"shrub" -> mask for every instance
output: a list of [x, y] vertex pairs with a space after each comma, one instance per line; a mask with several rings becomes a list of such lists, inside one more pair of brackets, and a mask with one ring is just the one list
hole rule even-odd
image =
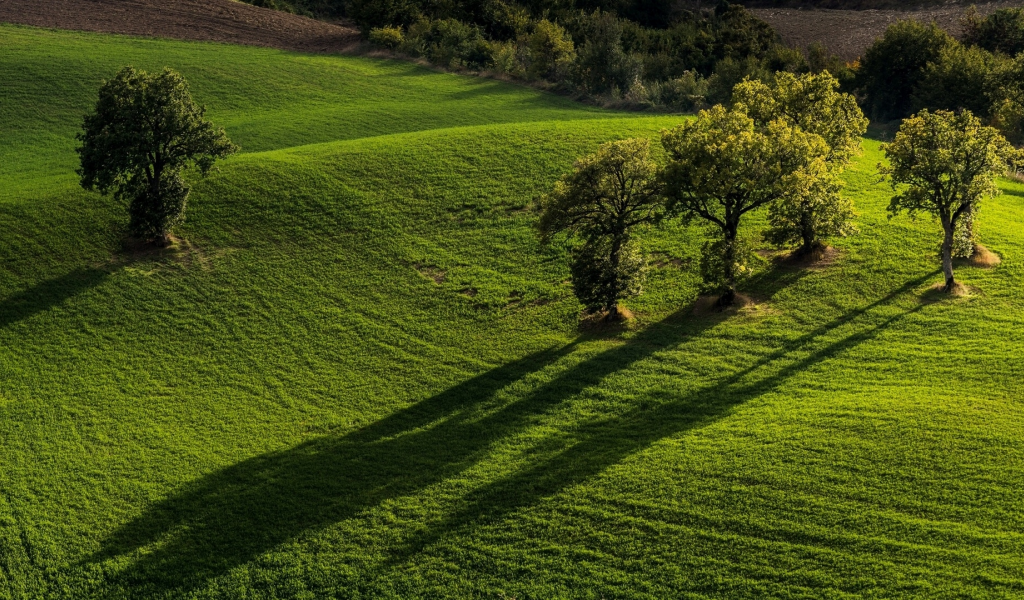
[[402, 30], [397, 27], [383, 27], [371, 29], [369, 35], [369, 41], [374, 44], [382, 47], [394, 50], [399, 48], [404, 42], [404, 36]]
[[613, 14], [596, 12], [589, 19], [589, 34], [586, 41], [580, 49], [573, 67], [571, 77], [577, 88], [585, 92], [598, 95], [620, 93], [632, 87], [642, 77], [642, 62], [636, 55], [626, 55], [622, 47], [622, 26], [619, 21]]
[[564, 77], [576, 56], [573, 41], [565, 29], [545, 19], [537, 23], [532, 34], [528, 38], [527, 43], [530, 65], [528, 71], [529, 76], [534, 78], [559, 80]]
[[927, 25], [908, 20], [895, 23], [888, 28], [883, 37], [877, 40], [866, 52], [858, 74], [858, 87], [863, 94], [865, 109], [873, 119], [886, 120], [901, 118], [909, 115], [913, 107], [912, 95], [924, 75], [925, 66], [939, 60], [942, 50], [955, 41], [934, 23]]
[[978, 115], [990, 115], [992, 104], [987, 88], [997, 59], [989, 52], [977, 47], [968, 47], [954, 41], [941, 49], [936, 59], [925, 66], [920, 80], [913, 92], [912, 101], [915, 108], [919, 110], [923, 108], [952, 110], [967, 109]]
[[425, 57], [433, 63], [446, 68], [457, 69], [461, 68], [478, 69], [485, 68], [493, 64], [492, 47], [484, 38], [478, 27], [471, 26], [454, 19], [441, 19], [432, 21], [420, 21], [410, 27], [404, 43], [401, 48], [411, 54]]
[[1012, 57], [1024, 51], [1024, 8], [1007, 8], [998, 10], [984, 19], [980, 18], [973, 6], [963, 20], [964, 30], [964, 35], [963, 39], [965, 44], [974, 45], [992, 52], [1000, 52]]
[[515, 42], [501, 42], [492, 44], [492, 64], [495, 71], [508, 75], [515, 78], [524, 78], [527, 76], [526, 67], [529, 61], [529, 49], [523, 44]]
[[687, 71], [682, 76], [661, 84], [659, 100], [662, 104], [675, 109], [688, 112], [701, 110], [707, 107], [707, 99], [709, 92], [709, 82], [694, 71]]
[[753, 240], [747, 237], [739, 236], [731, 240], [725, 238], [719, 232], [715, 232], [702, 246], [699, 264], [699, 272], [702, 280], [701, 292], [712, 294], [720, 294], [750, 277], [760, 259], [756, 253], [756, 246]]
[[572, 250], [570, 266], [571, 280], [574, 294], [589, 313], [608, 311], [610, 318], [615, 316], [619, 301], [641, 294], [647, 271], [646, 261], [633, 243], [628, 243], [619, 249], [614, 261], [609, 238], [597, 238]]

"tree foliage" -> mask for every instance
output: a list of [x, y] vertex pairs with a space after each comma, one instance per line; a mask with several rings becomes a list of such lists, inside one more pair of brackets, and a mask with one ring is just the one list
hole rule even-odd
[[880, 171], [890, 182], [895, 193], [889, 206], [890, 216], [905, 212], [912, 215], [923, 212], [937, 217], [943, 228], [944, 236], [941, 251], [946, 291], [952, 291], [955, 285], [952, 260], [956, 231], [964, 215], [976, 216], [981, 199], [999, 194], [994, 178], [1005, 173], [1015, 153], [1012, 147], [996, 129], [983, 125], [979, 119], [968, 111], [957, 113], [946, 111], [930, 112], [926, 110], [904, 121], [893, 142], [882, 147], [890, 164], [878, 166]]
[[992, 74], [998, 58], [983, 49], [958, 43], [950, 43], [941, 49], [934, 61], [930, 62], [924, 67], [921, 78], [912, 94], [912, 103], [916, 109], [947, 110], [967, 109], [978, 115], [988, 116], [992, 103], [988, 90]]
[[637, 284], [642, 262], [628, 246], [635, 228], [652, 222], [660, 205], [660, 192], [656, 176], [657, 166], [650, 156], [650, 140], [637, 138], [605, 143], [599, 148], [597, 153], [578, 159], [572, 170], [557, 182], [552, 192], [542, 198], [539, 228], [544, 240], [550, 240], [554, 235], [563, 234], [577, 242], [572, 269], [574, 288], [579, 298], [589, 310], [607, 310], [613, 314], [620, 300], [638, 291]]
[[574, 294], [590, 313], [606, 311], [609, 319], [618, 318], [618, 304], [620, 300], [636, 296], [642, 293], [647, 271], [647, 264], [642, 254], [631, 240], [620, 246], [616, 253], [611, 246], [614, 242], [609, 238], [594, 238], [574, 247], [571, 251], [570, 274]]
[[913, 109], [912, 96], [915, 88], [923, 77], [926, 65], [935, 62], [943, 49], [954, 41], [949, 35], [935, 24], [925, 25], [913, 20], [899, 21], [889, 27], [882, 38], [875, 42], [866, 52], [858, 74], [859, 88], [864, 97], [865, 108], [874, 119], [888, 120], [906, 117]]
[[78, 170], [83, 188], [106, 194], [112, 191], [117, 199], [129, 203], [130, 235], [147, 240], [164, 239], [172, 226], [182, 219], [189, 190], [180, 176], [184, 169], [194, 165], [202, 175], [207, 174], [217, 159], [228, 156], [237, 150], [224, 133], [203, 117], [206, 109], [193, 102], [187, 83], [181, 75], [169, 69], [154, 75], [127, 66], [101, 87], [95, 111], [85, 117], [83, 131], [78, 135], [81, 166]]
[[771, 84], [753, 80], [743, 81], [734, 92], [734, 102], [743, 107], [759, 127], [766, 127], [775, 120], [782, 120], [792, 127], [821, 136], [829, 148], [824, 161], [812, 164], [797, 181], [799, 192], [787, 195], [771, 205], [769, 212], [770, 227], [765, 238], [779, 246], [798, 244], [800, 253], [808, 253], [823, 245], [826, 238], [847, 235], [854, 231], [852, 202], [841, 196], [842, 183], [839, 175], [861, 149], [861, 136], [865, 133], [868, 123], [852, 95], [839, 92], [840, 82], [825, 70], [819, 74], [796, 75], [784, 72], [778, 73]]
[[576, 56], [575, 48], [572, 40], [564, 28], [543, 18], [535, 25], [533, 33], [528, 37], [528, 44], [530, 65], [528, 71], [530, 77], [542, 79], [559, 77], [561, 73], [566, 73]]
[[1009, 8], [999, 9], [983, 19], [978, 14], [973, 5], [963, 20], [964, 33], [963, 37], [964, 43], [982, 48], [991, 52], [999, 52], [1012, 57], [1024, 51], [1024, 8]]
[[829, 149], [822, 137], [790, 125], [782, 119], [777, 119], [760, 128], [741, 106], [731, 111], [718, 106], [700, 113], [697, 118], [663, 133], [662, 143], [670, 159], [663, 172], [668, 213], [681, 216], [685, 221], [700, 220], [718, 228], [722, 242], [721, 304], [732, 304], [738, 273], [737, 242], [741, 220], [744, 215], [795, 194], [804, 194], [816, 175], [828, 171], [822, 168]]

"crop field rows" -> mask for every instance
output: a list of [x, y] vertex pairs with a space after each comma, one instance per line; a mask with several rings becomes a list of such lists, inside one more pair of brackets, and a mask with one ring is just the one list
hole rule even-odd
[[[643, 295], [628, 304], [638, 321], [625, 331], [581, 332], [563, 249], [538, 240], [534, 203], [577, 158], [608, 140], [659, 134], [687, 117], [606, 111], [501, 82], [451, 75], [396, 61], [0, 25], [0, 582], [0, 598], [985, 598], [1024, 596], [1024, 373], [1017, 357], [1024, 356], [1024, 183], [1000, 181], [1004, 194], [985, 204], [978, 223], [981, 241], [1003, 259], [996, 269], [957, 268], [971, 295], [957, 299], [937, 295], [939, 228], [930, 219], [886, 218], [890, 190], [878, 181], [879, 143], [869, 138], [845, 180], [858, 214], [858, 234], [837, 241], [836, 261], [817, 269], [791, 267], [768, 254], [743, 290], [756, 304], [723, 315], [697, 310], [700, 232], [673, 222], [644, 232], [640, 243], [654, 265]], [[175, 252], [130, 253], [122, 249], [124, 206], [78, 187], [74, 138], [101, 82], [126, 63], [151, 71], [170, 65], [189, 79], [195, 96], [243, 150], [195, 186]]]

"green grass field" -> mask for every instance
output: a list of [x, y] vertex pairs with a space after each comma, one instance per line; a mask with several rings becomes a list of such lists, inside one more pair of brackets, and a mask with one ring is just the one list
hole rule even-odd
[[[766, 263], [744, 289], [758, 307], [727, 315], [695, 315], [699, 230], [670, 226], [642, 236], [655, 264], [644, 295], [630, 304], [639, 321], [628, 333], [581, 334], [563, 251], [538, 244], [529, 207], [578, 156], [613, 138], [657, 135], [682, 117], [610, 113], [503, 83], [439, 73], [400, 62], [0, 26], [0, 599], [155, 598], [518, 598], [1024, 598], [1024, 186], [1005, 182], [1005, 194], [983, 206], [981, 240], [1004, 259], [996, 269], [960, 268], [958, 277], [975, 290], [968, 298], [938, 298], [937, 223], [886, 218], [887, 189], [877, 182], [878, 143], [870, 141], [848, 178], [861, 233], [836, 243], [842, 254], [828, 269], [803, 270]], [[190, 80], [196, 97], [244, 150], [194, 187], [178, 253], [136, 256], [118, 250], [127, 215], [114, 201], [77, 188], [73, 137], [102, 80], [127, 63], [149, 70], [171, 65]]]

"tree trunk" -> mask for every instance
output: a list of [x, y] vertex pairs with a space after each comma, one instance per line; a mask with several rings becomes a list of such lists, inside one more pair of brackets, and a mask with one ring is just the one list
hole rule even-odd
[[798, 250], [798, 254], [804, 256], [809, 256], [815, 249], [817, 241], [811, 216], [807, 210], [804, 210], [801, 215], [801, 239], [802, 245]]
[[722, 296], [718, 299], [718, 305], [724, 307], [730, 306], [734, 303], [736, 295], [736, 242], [737, 232], [735, 227], [731, 227], [724, 230], [725, 240], [723, 263], [723, 272], [724, 288]]
[[945, 282], [944, 291], [948, 293], [953, 291], [955, 284], [953, 269], [952, 256], [953, 245], [955, 229], [955, 224], [947, 217], [943, 215], [942, 220], [944, 231], [944, 239], [941, 251], [943, 273], [945, 278]]
[[622, 241], [617, 235], [612, 243], [611, 252], [609, 258], [614, 279], [614, 284], [609, 291], [609, 295], [606, 299], [606, 308], [609, 319], [614, 319], [618, 317], [618, 303], [621, 292], [620, 269]]

